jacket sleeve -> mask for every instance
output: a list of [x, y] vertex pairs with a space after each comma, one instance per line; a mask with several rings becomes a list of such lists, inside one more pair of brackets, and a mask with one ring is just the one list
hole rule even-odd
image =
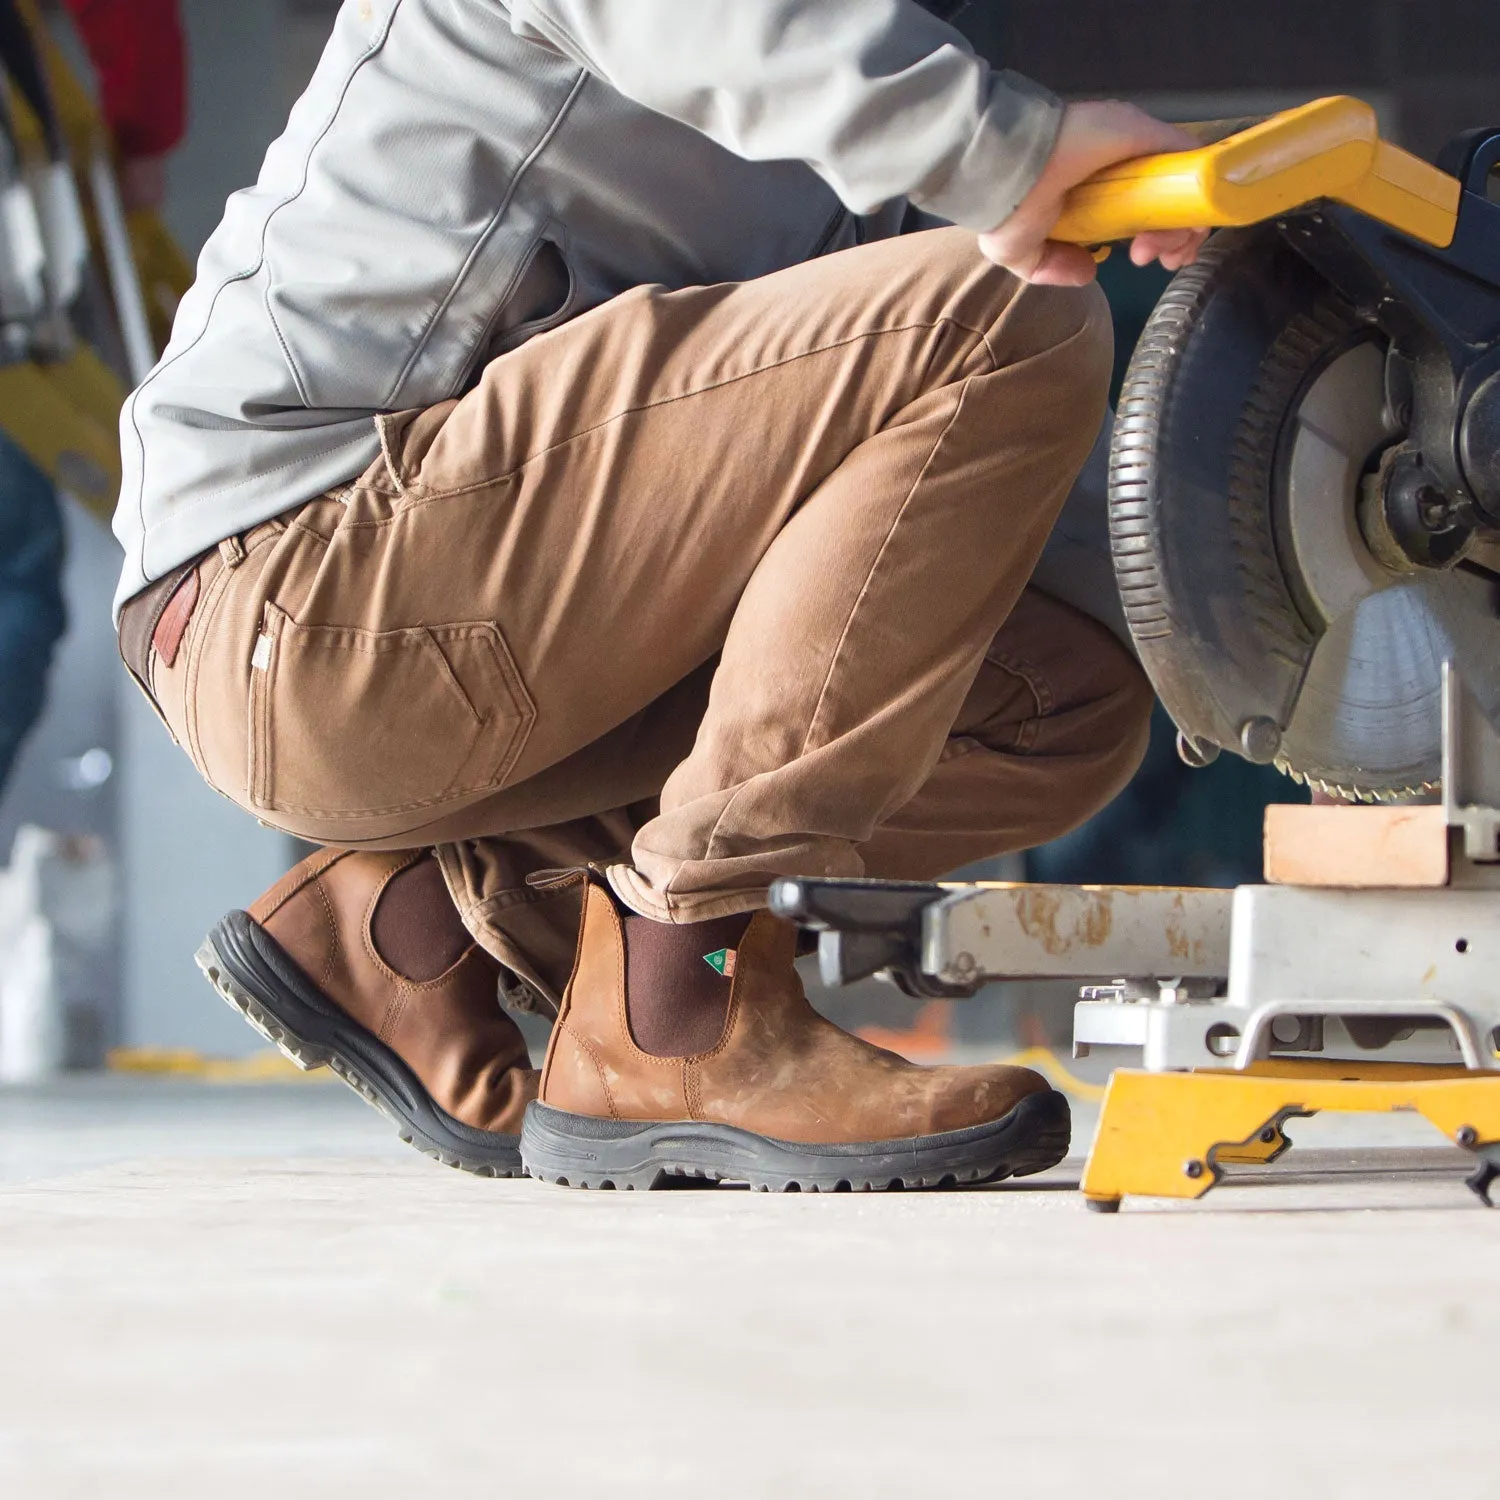
[[163, 155], [181, 142], [186, 122], [186, 71], [184, 42], [176, 0], [64, 0], [99, 74], [104, 114], [120, 153], [128, 158]]
[[978, 230], [991, 229], [1009, 217], [1036, 182], [1055, 144], [1062, 106], [1048, 90], [1011, 72], [993, 70], [975, 54], [961, 34], [911, 0], [507, 0], [512, 28], [520, 36], [552, 47], [639, 104], [692, 126], [740, 156], [754, 160], [801, 160], [820, 175], [852, 211], [864, 214], [903, 196], [943, 219]]

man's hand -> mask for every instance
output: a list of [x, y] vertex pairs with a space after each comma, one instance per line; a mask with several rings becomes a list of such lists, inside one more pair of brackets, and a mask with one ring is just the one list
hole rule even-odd
[[[1049, 240], [1070, 190], [1106, 167], [1139, 156], [1192, 149], [1199, 143], [1185, 132], [1121, 101], [1075, 103], [1066, 107], [1056, 147], [1040, 179], [1013, 215], [998, 227], [978, 237], [982, 253], [1023, 280], [1041, 285], [1082, 286], [1093, 280], [1098, 268], [1088, 249]], [[1130, 251], [1133, 263], [1142, 267], [1157, 259], [1171, 272], [1193, 263], [1208, 233], [1207, 228], [1144, 233], [1135, 238]]]

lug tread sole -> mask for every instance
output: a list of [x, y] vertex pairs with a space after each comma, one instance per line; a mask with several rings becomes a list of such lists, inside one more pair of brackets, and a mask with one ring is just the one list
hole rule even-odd
[[[952, 1188], [982, 1185], [1044, 1172], [1064, 1161], [1071, 1143], [1070, 1114], [1065, 1096], [1053, 1091], [1024, 1098], [1007, 1116], [987, 1127], [903, 1143], [876, 1143], [850, 1149], [846, 1160], [806, 1148], [717, 1124], [642, 1122], [610, 1139], [593, 1133], [598, 1123], [535, 1104], [528, 1108], [520, 1149], [528, 1175], [553, 1185], [593, 1190], [645, 1191], [736, 1182], [762, 1192], [869, 1192]], [[904, 1145], [917, 1162], [893, 1170], [888, 1161], [892, 1145]], [[859, 1156], [886, 1160], [875, 1170]], [[574, 1135], [568, 1122], [582, 1120], [585, 1128]]]

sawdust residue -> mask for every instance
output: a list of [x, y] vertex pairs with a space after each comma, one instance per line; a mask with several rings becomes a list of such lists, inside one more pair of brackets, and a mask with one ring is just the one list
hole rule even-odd
[[1057, 957], [1081, 948], [1098, 948], [1107, 941], [1114, 927], [1113, 895], [1106, 891], [1065, 893], [1037, 887], [1021, 894], [1016, 907], [1017, 920], [1023, 932], [1051, 956]]

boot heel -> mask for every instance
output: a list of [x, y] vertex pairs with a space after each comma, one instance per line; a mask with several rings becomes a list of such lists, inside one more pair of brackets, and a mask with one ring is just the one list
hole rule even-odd
[[533, 1102], [526, 1111], [521, 1139], [521, 1159], [527, 1175], [553, 1185], [596, 1189], [651, 1190], [674, 1181], [693, 1178], [716, 1182], [718, 1175], [705, 1168], [663, 1159], [661, 1134], [673, 1132], [670, 1126], [603, 1120], [561, 1111]]
[[251, 993], [238, 983], [229, 971], [210, 936], [195, 953], [195, 962], [214, 989], [253, 1028], [302, 1071], [311, 1072], [329, 1065], [332, 1055], [328, 1048], [315, 1044], [295, 1032], [281, 1019], [272, 1015]]

